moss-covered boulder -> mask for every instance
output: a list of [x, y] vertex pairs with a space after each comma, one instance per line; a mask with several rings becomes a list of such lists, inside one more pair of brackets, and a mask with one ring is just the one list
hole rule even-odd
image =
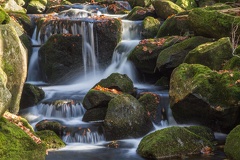
[[160, 22], [159, 20], [154, 18], [154, 17], [149, 16], [145, 18], [144, 17], [143, 24], [143, 28], [141, 34], [142, 32], [142, 37], [146, 39], [151, 38], [157, 37], [156, 36], [160, 26]]
[[22, 109], [33, 106], [40, 102], [45, 96], [45, 95], [44, 91], [40, 88], [31, 84], [25, 83], [23, 88], [20, 104], [20, 108]]
[[151, 12], [152, 11], [145, 8], [139, 6], [135, 6], [137, 7], [134, 7], [131, 11], [126, 17], [126, 19], [135, 21], [138, 20], [142, 20], [148, 16], [153, 16], [155, 15]]
[[228, 61], [224, 64], [223, 69], [226, 70], [231, 70], [240, 71], [240, 57], [237, 57], [235, 56], [233, 57]]
[[94, 86], [95, 88], [97, 85], [101, 85], [99, 86], [104, 87], [110, 89], [117, 89], [115, 90], [120, 91], [126, 93], [132, 94], [134, 92], [134, 88], [132, 80], [125, 74], [116, 73], [112, 73], [111, 75], [104, 79], [103, 79]]
[[0, 7], [1, 5], [3, 9], [7, 12], [19, 12], [26, 13], [26, 8], [25, 10], [22, 6], [18, 5], [16, 1], [14, 0], [2, 0], [4, 1], [0, 1]]
[[169, 0], [155, 0], [157, 1], [152, 1], [152, 3], [155, 9], [157, 16], [161, 18], [166, 19], [171, 16], [185, 11], [185, 10], [180, 7], [176, 4], [172, 2]]
[[[5, 73], [7, 77], [7, 81], [3, 82], [3, 87], [5, 83], [7, 88], [10, 92], [12, 96], [10, 102], [7, 104], [3, 105], [7, 105], [6, 110], [8, 108], [10, 112], [15, 113], [17, 113], [19, 109], [19, 105], [23, 86], [26, 78], [27, 72], [27, 52], [25, 48], [23, 46], [15, 30], [11, 25], [7, 24], [8, 25], [0, 25], [0, 45], [1, 43], [0, 52], [0, 65], [2, 69]], [[10, 94], [8, 94], [4, 97], [5, 95], [0, 97], [0, 99], [5, 98], [9, 99], [8, 98]], [[1, 112], [0, 115], [2, 114]]]
[[135, 6], [147, 7], [151, 4], [151, 0], [127, 0], [133, 9]]
[[4, 9], [0, 6], [0, 24], [5, 24], [9, 23], [10, 19], [9, 15], [6, 13]]
[[167, 158], [171, 159], [176, 158], [180, 158], [183, 156], [196, 154], [200, 154], [201, 151], [203, 147], [208, 146], [212, 148], [213, 144], [204, 137], [202, 137], [196, 133], [192, 132], [187, 129], [183, 127], [179, 127], [175, 126], [173, 127], [165, 128], [161, 130], [156, 131], [144, 137], [141, 141], [137, 149], [137, 153], [141, 156], [148, 159], [163, 159]]
[[176, 44], [172, 45], [172, 46], [167, 48], [160, 52], [160, 53], [158, 56], [156, 64], [156, 68], [162, 73], [164, 73], [170, 75], [173, 69], [175, 68], [182, 63], [183, 63], [184, 60], [189, 51], [190, 51], [201, 44], [211, 41], [211, 39], [199, 36], [195, 36], [197, 37], [192, 37], [185, 40]]
[[183, 127], [193, 133], [195, 133], [195, 134], [200, 136], [201, 137], [202, 137], [211, 142], [213, 142], [215, 140], [215, 136], [213, 131], [209, 128], [204, 126], [196, 126], [192, 125], [194, 126]]
[[82, 37], [77, 35], [56, 34], [56, 35], [51, 36], [44, 45], [40, 48], [39, 53], [39, 54], [41, 58], [40, 65], [46, 75], [48, 81], [51, 82], [55, 82], [62, 78], [63, 77], [72, 70], [76, 70], [77, 68], [79, 72], [82, 70], [80, 70], [83, 65], [83, 61], [81, 53], [82, 53]]
[[41, 139], [43, 144], [44, 143], [46, 145], [47, 149], [58, 149], [64, 147], [65, 147], [65, 143], [62, 141], [60, 137], [58, 137], [56, 133], [50, 130], [44, 130], [42, 131], [37, 131], [36, 133]]
[[39, 122], [35, 125], [37, 131], [50, 130], [54, 132], [60, 137], [62, 136], [62, 131], [63, 127], [62, 124], [56, 121], [48, 120], [43, 120]]
[[100, 121], [105, 119], [106, 114], [107, 110], [107, 106], [105, 107], [98, 108], [94, 108], [87, 110], [84, 114], [84, 115], [82, 119], [82, 121], [86, 122], [95, 121]]
[[28, 5], [27, 8], [27, 13], [30, 14], [40, 14], [45, 12], [47, 3], [47, 0], [31, 0]]
[[[240, 17], [238, 16], [234, 16], [227, 14], [219, 12], [221, 11], [212, 10], [208, 10], [201, 8], [196, 8], [198, 9], [194, 9], [189, 13], [188, 18], [189, 16], [189, 22], [193, 30], [195, 35], [199, 35], [207, 37], [220, 38], [225, 37], [229, 37], [231, 33], [233, 25], [236, 25], [240, 23]], [[237, 33], [235, 34], [240, 34], [240, 30], [239, 30], [235, 32]]]
[[132, 9], [131, 8], [130, 4], [126, 1], [115, 1], [114, 3], [107, 6], [107, 12], [110, 14], [124, 14], [128, 11]]
[[13, 160], [17, 160], [21, 159], [28, 160], [36, 159], [41, 160], [45, 160], [46, 148], [44, 144], [43, 143], [37, 144], [29, 135], [16, 125], [9, 122], [4, 118], [2, 116], [0, 119], [0, 129], [1, 127], [0, 134], [0, 147], [1, 153], [0, 151], [0, 156], [2, 160], [9, 160], [9, 159]]
[[214, 4], [210, 6], [206, 6], [205, 9], [208, 10], [218, 10], [231, 9], [232, 11], [232, 7], [230, 5], [222, 3], [218, 3]]
[[228, 135], [226, 139], [226, 142], [224, 147], [224, 151], [228, 158], [233, 159], [231, 160], [236, 160], [240, 159], [240, 144], [239, 146], [240, 142], [240, 125], [239, 125], [235, 127]]
[[177, 5], [186, 10], [189, 10], [197, 7], [197, 4], [195, 0], [177, 0], [176, 3]]
[[173, 116], [177, 123], [182, 124], [200, 124], [208, 127], [215, 131], [219, 131], [227, 133], [236, 126], [240, 122], [240, 118], [238, 113], [240, 108], [239, 102], [240, 98], [240, 89], [238, 80], [239, 80], [240, 73], [237, 70], [236, 72], [230, 71], [222, 71], [218, 72], [214, 71], [207, 67], [199, 64], [189, 64], [183, 63], [173, 71], [170, 82], [170, 88], [169, 92], [170, 102], [170, 107], [171, 107]]
[[144, 135], [149, 132], [152, 128], [152, 123], [146, 113], [143, 106], [136, 100], [133, 96], [125, 94], [120, 94], [109, 102], [107, 111], [106, 116], [104, 121], [104, 125], [105, 135], [107, 140], [113, 140], [127, 138], [135, 138], [140, 137]]
[[157, 37], [160, 38], [160, 37], [176, 35], [183, 36], [192, 36], [190, 35], [192, 31], [192, 30], [189, 25], [188, 15], [175, 15], [177, 16], [173, 16], [165, 20], [163, 23], [160, 27], [157, 33]]
[[134, 48], [132, 52], [129, 54], [128, 59], [132, 61], [136, 67], [138, 69], [143, 73], [147, 73], [152, 74], [155, 72], [156, 62], [158, 56], [161, 51], [174, 44], [182, 41], [183, 39], [184, 41], [184, 37], [178, 36], [172, 36], [168, 37], [151, 39], [145, 39], [140, 41], [138, 45]]
[[215, 42], [211, 42], [200, 45], [194, 49], [189, 52], [185, 58], [184, 63], [195, 64], [201, 64], [207, 66], [211, 69], [214, 70], [221, 70], [225, 62], [231, 58], [232, 58], [232, 50], [229, 38], [228, 37], [226, 38], [222, 38]]
[[138, 96], [140, 96], [138, 100], [145, 109], [152, 122], [156, 123], [154, 124], [159, 124], [164, 116], [162, 116], [159, 110], [160, 106], [159, 107], [160, 101], [160, 96], [154, 93], [148, 92], [142, 92], [144, 93], [140, 93], [140, 95]]

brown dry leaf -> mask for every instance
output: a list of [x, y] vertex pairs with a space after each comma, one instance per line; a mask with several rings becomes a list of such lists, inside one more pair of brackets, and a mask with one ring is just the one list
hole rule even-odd
[[148, 49], [147, 46], [143, 46], [142, 50], [145, 51], [149, 50]]

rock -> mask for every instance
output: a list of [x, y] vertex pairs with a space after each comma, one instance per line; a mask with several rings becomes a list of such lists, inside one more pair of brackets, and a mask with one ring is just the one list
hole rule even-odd
[[153, 6], [155, 9], [157, 16], [163, 19], [166, 19], [171, 16], [179, 13], [184, 12], [184, 9], [183, 9], [176, 4], [168, 0], [157, 0], [152, 2]]
[[223, 70], [231, 70], [240, 71], [240, 58], [235, 56], [233, 57], [228, 61], [227, 61], [223, 67]]
[[40, 0], [42, 1], [35, 0], [31, 0], [28, 5], [27, 8], [27, 13], [30, 14], [40, 14], [45, 12], [47, 3], [47, 0]]
[[57, 149], [61, 148], [65, 146], [65, 143], [60, 139], [62, 138], [58, 137], [56, 133], [50, 130], [42, 130], [44, 131], [39, 131], [35, 133], [41, 138], [42, 142], [46, 145], [47, 149]]
[[126, 1], [114, 1], [116, 2], [107, 6], [107, 12], [110, 14], [125, 14], [125, 12], [131, 10], [131, 8], [130, 4]]
[[146, 7], [147, 7], [151, 4], [151, 0], [127, 0], [132, 7], [133, 8], [137, 6]]
[[0, 6], [0, 24], [5, 24], [9, 23], [10, 19], [9, 15], [6, 13], [4, 9]]
[[173, 45], [161, 51], [158, 56], [156, 64], [156, 68], [162, 73], [170, 75], [173, 69], [175, 68], [182, 63], [183, 63], [184, 60], [189, 51], [190, 51], [201, 44], [211, 41], [212, 41], [211, 39], [199, 36], [195, 37], [192, 37]]
[[138, 20], [142, 20], [148, 16], [154, 16], [154, 13], [153, 13], [149, 10], [145, 8], [138, 6], [136, 6], [136, 8], [135, 6], [127, 16], [126, 19], [134, 21]]
[[226, 142], [224, 148], [224, 152], [227, 156], [229, 159], [236, 160], [240, 159], [240, 155], [239, 154], [240, 150], [239, 146], [240, 140], [240, 125], [238, 125], [227, 135]]
[[152, 128], [152, 124], [150, 120], [147, 116], [143, 106], [136, 100], [133, 96], [125, 94], [120, 94], [109, 102], [107, 111], [106, 116], [104, 122], [105, 135], [107, 140], [111, 140], [127, 138], [137, 138], [142, 136], [149, 132]]
[[3, 4], [0, 4], [6, 12], [19, 12], [26, 13], [26, 9], [25, 9], [16, 3], [16, 1], [12, 0], [4, 0]]
[[154, 124], [159, 124], [164, 117], [161, 117], [160, 109], [159, 105], [160, 101], [160, 96], [154, 93], [148, 92], [142, 92], [144, 93], [140, 93], [138, 101], [139, 101], [146, 111], [152, 122], [156, 123]]
[[25, 83], [23, 88], [20, 104], [20, 108], [22, 109], [33, 106], [39, 103], [45, 96], [45, 95], [44, 91], [40, 88], [36, 86], [26, 83]]
[[101, 85], [99, 86], [111, 89], [117, 89], [115, 90], [120, 91], [125, 93], [132, 94], [134, 92], [133, 83], [131, 79], [125, 74], [115, 73], [113, 73], [105, 79], [103, 79], [94, 86], [93, 88], [97, 86], [97, 85]]
[[232, 58], [232, 48], [230, 42], [230, 40], [227, 36], [226, 38], [222, 38], [215, 42], [211, 42], [200, 45], [194, 49], [189, 52], [185, 58], [184, 63], [195, 64], [201, 64], [209, 67], [210, 69], [215, 70], [221, 70], [226, 61]]
[[214, 4], [210, 6], [205, 7], [206, 10], [218, 10], [231, 9], [232, 11], [231, 7], [232, 8], [231, 6], [223, 3], [218, 3]]
[[189, 25], [188, 15], [175, 15], [177, 16], [173, 16], [165, 20], [161, 26], [160, 27], [157, 33], [157, 37], [159, 38], [167, 36], [177, 35], [182, 36], [191, 36], [192, 32], [192, 30], [190, 26]]
[[39, 131], [50, 130], [54, 132], [60, 137], [62, 136], [63, 127], [59, 122], [51, 120], [43, 120], [39, 122], [38, 122], [35, 127], [36, 127], [36, 130]]
[[168, 47], [169, 47], [174, 44], [182, 41], [183, 39], [184, 41], [184, 37], [178, 36], [172, 36], [168, 37], [152, 39], [145, 39], [140, 41], [138, 45], [134, 48], [132, 52], [129, 54], [128, 59], [132, 61], [138, 70], [139, 70], [143, 73], [148, 73], [152, 74], [155, 73], [156, 61], [158, 56], [161, 51]]
[[170, 102], [170, 107], [171, 107], [173, 116], [177, 123], [182, 124], [198, 124], [206, 126], [210, 128], [214, 131], [220, 131], [224, 133], [228, 133], [232, 129], [238, 124], [240, 119], [238, 114], [240, 105], [239, 106], [240, 96], [239, 98], [240, 90], [238, 81], [240, 74], [239, 72], [229, 71], [221, 71], [219, 72], [213, 71], [207, 67], [199, 64], [189, 64], [183, 63], [173, 71], [170, 82], [170, 88], [169, 92]]
[[197, 7], [197, 4], [195, 0], [177, 0], [176, 3], [177, 5], [186, 10], [189, 10]]
[[158, 30], [160, 26], [160, 22], [157, 18], [156, 20], [154, 17], [147, 16], [149, 17], [144, 18], [143, 22], [142, 37], [145, 39], [152, 38], [156, 37]]
[[199, 136], [204, 138], [209, 141], [212, 142], [215, 140], [215, 136], [213, 131], [209, 128], [204, 126], [190, 126], [186, 127], [183, 127], [193, 133], [197, 134], [195, 135], [199, 135]]
[[106, 115], [107, 109], [107, 107], [103, 107], [99, 108], [93, 108], [86, 111], [82, 119], [82, 121], [86, 122], [95, 121], [100, 121], [104, 120]]
[[137, 151], [138, 154], [145, 158], [150, 159], [164, 159], [169, 158], [167, 159], [181, 158], [181, 156], [191, 155], [195, 154], [199, 154], [201, 150], [204, 146], [208, 146], [212, 149], [213, 144], [209, 141], [197, 134], [192, 132], [185, 128], [181, 127], [173, 126], [156, 131], [148, 135], [143, 138], [138, 146]]
[[[233, 16], [228, 14], [222, 13], [219, 11], [212, 10], [214, 11], [204, 9], [202, 8], [196, 8], [198, 9], [194, 9], [189, 13], [188, 18], [189, 16], [189, 23], [194, 32], [195, 35], [199, 35], [207, 37], [217, 38], [218, 39], [224, 37], [229, 37], [231, 36], [231, 32], [233, 28], [233, 25], [240, 23], [240, 17], [236, 16]], [[236, 34], [240, 34], [240, 30], [236, 32]]]
[[[7, 80], [2, 84], [6, 83], [6, 87], [10, 92], [12, 96], [11, 99], [8, 104], [3, 104], [8, 106], [3, 108], [10, 110], [9, 111], [13, 113], [17, 113], [19, 110], [19, 105], [22, 92], [22, 89], [26, 78], [27, 72], [27, 52], [23, 46], [16, 32], [12, 26], [8, 24], [5, 25], [0, 25], [0, 44], [2, 45], [0, 50], [1, 56], [2, 54], [0, 61], [2, 65], [2, 69], [5, 73], [7, 76]], [[10, 95], [8, 93], [5, 98], [5, 96], [0, 98], [0, 99], [4, 98], [8, 99]], [[2, 115], [4, 111], [5, 110], [1, 110], [3, 111], [0, 115]]]
[[4, 118], [2, 116], [0, 119], [0, 129], [1, 127], [0, 134], [1, 139], [0, 144], [0, 151], [1, 149], [0, 155], [1, 159], [5, 160], [10, 159], [14, 160], [17, 159], [31, 160], [36, 159], [41, 160], [45, 160], [46, 148], [46, 147], [43, 143], [37, 144], [34, 140], [33, 142], [32, 138], [16, 125], [9, 122]]

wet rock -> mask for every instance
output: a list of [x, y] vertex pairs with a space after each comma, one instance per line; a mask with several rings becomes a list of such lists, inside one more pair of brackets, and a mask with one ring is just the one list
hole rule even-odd
[[181, 158], [181, 156], [191, 155], [195, 154], [199, 154], [202, 149], [204, 146], [208, 146], [212, 149], [213, 144], [200, 135], [197, 134], [188, 130], [188, 129], [181, 127], [174, 126], [174, 127], [165, 128], [154, 132], [144, 137], [141, 141], [137, 149], [137, 153], [141, 155], [142, 157], [147, 158], [156, 159], [160, 159], [171, 158], [169, 159], [177, 158]]
[[[207, 37], [220, 38], [225, 37], [229, 37], [231, 33], [233, 25], [235, 25], [239, 23], [240, 22], [240, 18], [238, 16], [234, 16], [227, 14], [219, 12], [221, 11], [211, 10], [207, 10], [203, 8], [197, 8], [199, 9], [194, 9], [188, 14], [189, 22], [193, 30], [195, 35], [199, 35]], [[238, 34], [240, 33], [239, 29], [237, 32], [236, 30], [236, 34]]]
[[152, 11], [142, 7], [138, 6], [136, 6], [136, 8], [135, 6], [127, 16], [126, 19], [135, 21], [138, 20], [142, 20], [148, 16], [154, 16], [154, 13]]
[[45, 96], [45, 95], [44, 91], [40, 88], [36, 86], [29, 84], [25, 83], [23, 88], [20, 104], [20, 108], [22, 109], [33, 106], [40, 102]]
[[127, 138], [135, 138], [143, 136], [151, 130], [153, 126], [150, 120], [147, 116], [143, 106], [136, 100], [133, 96], [124, 94], [120, 94], [109, 102], [106, 116], [104, 121], [104, 125], [105, 135], [107, 140], [111, 140]]
[[35, 125], [37, 126], [35, 126], [37, 131], [50, 130], [54, 132], [60, 137], [62, 136], [63, 128], [62, 124], [56, 121], [50, 120], [43, 120], [39, 122]]
[[213, 71], [207, 67], [199, 64], [186, 64], [182, 64], [174, 70], [171, 77], [169, 94], [170, 98], [170, 107], [171, 107], [173, 116], [177, 123], [182, 124], [200, 124], [208, 127], [215, 131], [219, 131], [227, 133], [236, 126], [240, 122], [239, 111], [239, 103], [240, 99], [239, 94], [240, 90], [238, 81], [240, 74], [239, 72], [225, 71], [221, 71], [219, 72]]
[[149, 7], [147, 6], [151, 5], [151, 0], [127, 0], [132, 7], [133, 8], [137, 6], [145, 7]]
[[[2, 116], [0, 119], [0, 129], [1, 127], [0, 134], [1, 139], [0, 144], [0, 148], [1, 152], [0, 155], [1, 159], [18, 159], [33, 160], [31, 159], [45, 160], [46, 152], [46, 146], [42, 143], [38, 144], [27, 134], [19, 127], [16, 125], [11, 123], [4, 118]], [[8, 142], [11, 140], [11, 143]]]
[[227, 157], [231, 159], [236, 160], [240, 159], [240, 155], [239, 154], [240, 150], [239, 146], [240, 140], [239, 142], [240, 138], [240, 125], [237, 126], [228, 134], [224, 148], [224, 152], [227, 156]]
[[157, 18], [156, 20], [154, 17], [147, 16], [149, 17], [144, 18], [143, 23], [143, 28], [141, 34], [144, 39], [152, 38], [156, 37], [158, 30], [160, 26], [160, 22]]
[[193, 50], [193, 49], [201, 44], [212, 41], [212, 39], [207, 38], [199, 36], [197, 37], [195, 37], [189, 38], [183, 41], [173, 45], [172, 46], [165, 49], [159, 53], [156, 64], [156, 68], [162, 73], [171, 75], [172, 70], [182, 63], [183, 63], [184, 60], [189, 51]]
[[195, 0], [177, 0], [176, 3], [177, 5], [186, 10], [189, 10], [197, 7], [197, 4]]
[[107, 6], [107, 12], [110, 14], [125, 14], [125, 12], [131, 10], [131, 8], [130, 4], [126, 1], [114, 1], [116, 2]]
[[155, 9], [157, 16], [163, 19], [166, 19], [171, 16], [185, 11], [185, 10], [180, 7], [176, 4], [168, 0], [157, 0], [152, 2], [153, 6]]
[[189, 24], [188, 15], [175, 15], [177, 16], [173, 16], [165, 20], [163, 23], [160, 27], [157, 33], [157, 37], [160, 38], [160, 37], [176, 35], [183, 36], [193, 36], [190, 34], [193, 34], [192, 30]]
[[232, 58], [232, 48], [230, 42], [230, 40], [227, 36], [226, 38], [222, 38], [215, 42], [203, 43], [205, 44], [200, 45], [194, 49], [189, 52], [185, 58], [184, 63], [195, 64], [201, 64], [209, 67], [210, 69], [215, 70], [221, 70], [225, 62], [231, 58]]
[[60, 139], [62, 138], [58, 137], [56, 133], [50, 130], [45, 130], [41, 131], [37, 131], [36, 134], [41, 138], [42, 142], [46, 145], [47, 149], [57, 149], [61, 148], [65, 146], [65, 143]]
[[27, 13], [30, 14], [40, 14], [45, 12], [47, 3], [47, 0], [40, 0], [42, 1], [35, 0], [31, 0], [28, 5], [27, 8]]
[[95, 121], [103, 121], [105, 118], [107, 110], [107, 107], [102, 107], [100, 108], [93, 108], [86, 111], [82, 119], [82, 121], [86, 122]]

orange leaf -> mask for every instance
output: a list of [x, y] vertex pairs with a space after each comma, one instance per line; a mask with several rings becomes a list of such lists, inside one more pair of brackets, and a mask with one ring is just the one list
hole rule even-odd
[[147, 49], [148, 51], [147, 46], [143, 46], [142, 50], [145, 51], [147, 51]]

